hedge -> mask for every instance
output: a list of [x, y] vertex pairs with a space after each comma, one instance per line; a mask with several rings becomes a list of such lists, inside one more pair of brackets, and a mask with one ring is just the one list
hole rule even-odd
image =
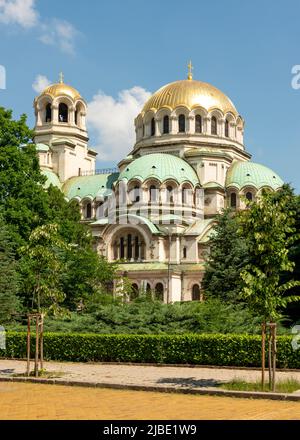
[[[259, 367], [261, 359], [261, 336], [251, 335], [215, 334], [158, 335], [121, 335], [44, 333], [44, 355], [46, 360], [69, 361], [136, 362], [180, 364], [189, 364], [227, 366], [246, 366]], [[300, 350], [294, 351], [291, 344], [292, 336], [278, 336], [278, 345], [277, 366], [283, 368], [300, 368]], [[0, 350], [0, 357], [11, 358], [26, 358], [26, 333], [7, 332], [6, 350]], [[31, 352], [34, 358], [34, 338], [32, 338]]]

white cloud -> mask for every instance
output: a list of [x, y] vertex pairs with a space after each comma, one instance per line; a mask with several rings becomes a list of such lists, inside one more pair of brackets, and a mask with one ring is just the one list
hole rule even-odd
[[70, 54], [74, 54], [75, 50], [75, 42], [76, 38], [79, 34], [79, 31], [69, 22], [65, 20], [61, 20], [54, 18], [56, 19], [51, 20], [49, 24], [42, 24], [42, 34], [39, 38], [44, 44], [56, 46], [60, 48], [64, 52]]
[[31, 28], [37, 25], [38, 21], [39, 15], [35, 7], [35, 0], [0, 0], [0, 22], [7, 24], [16, 24], [21, 26], [24, 28]]
[[37, 93], [41, 93], [45, 88], [51, 84], [51, 82], [46, 76], [42, 75], [38, 74], [40, 75], [37, 75], [32, 85], [33, 90], [37, 92]]
[[62, 52], [73, 55], [75, 52], [75, 46], [76, 38], [81, 34], [74, 25], [66, 20], [55, 18], [41, 20], [37, 9], [35, 8], [36, 0], [0, 0], [0, 23], [9, 25], [15, 24], [27, 29], [32, 28], [38, 32], [38, 38], [42, 43], [58, 47]]
[[99, 159], [106, 161], [119, 160], [128, 154], [135, 142], [134, 118], [138, 115], [147, 99], [151, 96], [151, 93], [138, 86], [133, 87], [133, 88], [119, 92], [117, 100], [99, 91], [88, 105], [87, 123], [89, 128], [96, 139], [96, 145], [92, 147], [95, 148], [99, 154]]

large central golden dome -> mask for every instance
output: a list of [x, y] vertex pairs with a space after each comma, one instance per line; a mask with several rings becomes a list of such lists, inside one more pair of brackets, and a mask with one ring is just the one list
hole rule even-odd
[[225, 94], [215, 87], [207, 83], [190, 79], [186, 79], [170, 83], [164, 86], [154, 93], [144, 106], [142, 112], [146, 112], [152, 109], [156, 111], [163, 107], [168, 107], [173, 110], [175, 108], [181, 105], [186, 106], [191, 110], [195, 107], [200, 106], [210, 111], [216, 108], [220, 110], [224, 113], [231, 112], [237, 117], [238, 113], [233, 103]]

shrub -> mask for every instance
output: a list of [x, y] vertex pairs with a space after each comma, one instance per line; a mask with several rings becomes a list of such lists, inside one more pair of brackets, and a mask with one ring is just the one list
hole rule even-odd
[[[44, 333], [44, 355], [47, 360], [69, 361], [130, 362], [169, 363], [226, 366], [244, 366], [259, 367], [261, 360], [261, 342], [260, 337], [255, 335], [211, 334], [161, 335], [121, 335]], [[300, 352], [292, 349], [290, 336], [278, 336], [278, 367], [293, 368], [300, 368]], [[0, 356], [20, 358], [26, 357], [26, 333], [8, 332], [7, 337], [7, 346], [6, 351], [0, 350]], [[34, 357], [34, 338], [32, 338], [31, 352]]]

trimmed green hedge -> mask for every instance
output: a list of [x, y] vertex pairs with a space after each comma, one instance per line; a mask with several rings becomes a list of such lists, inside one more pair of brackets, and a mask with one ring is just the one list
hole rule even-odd
[[[45, 333], [44, 338], [44, 355], [46, 360], [71, 361], [101, 361], [167, 363], [227, 366], [260, 366], [261, 356], [261, 336], [249, 335], [194, 334], [178, 335], [115, 335], [93, 334], [75, 334]], [[278, 367], [287, 368], [300, 368], [300, 350], [294, 351], [291, 345], [292, 336], [278, 336]], [[0, 356], [8, 358], [26, 358], [26, 333], [8, 332], [7, 337], [7, 351], [0, 350]], [[33, 337], [31, 350], [34, 357], [34, 339]]]

